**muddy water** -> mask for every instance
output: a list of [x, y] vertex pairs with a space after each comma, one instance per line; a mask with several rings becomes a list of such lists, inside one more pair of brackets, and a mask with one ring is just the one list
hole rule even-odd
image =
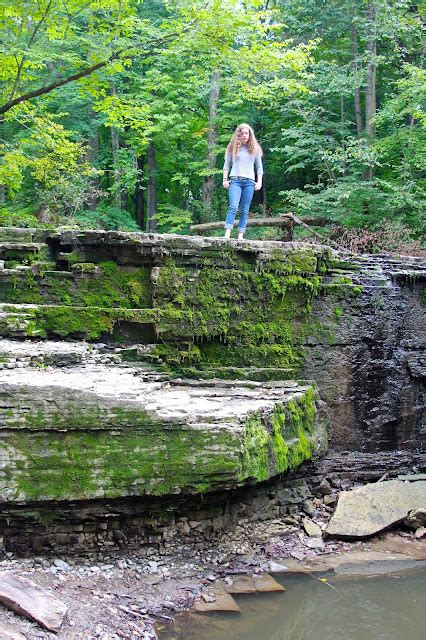
[[[161, 632], [159, 640], [406, 640], [426, 638], [426, 568], [405, 574], [383, 575], [379, 577], [353, 577], [331, 574], [314, 577], [310, 575], [284, 576], [277, 578], [286, 588], [286, 593], [254, 595], [243, 595], [235, 597], [241, 609], [241, 614], [187, 614], [178, 618], [172, 627]], [[328, 581], [321, 581], [321, 577]]]

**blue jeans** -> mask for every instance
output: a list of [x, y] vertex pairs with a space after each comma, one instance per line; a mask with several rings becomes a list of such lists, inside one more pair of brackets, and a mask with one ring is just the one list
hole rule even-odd
[[246, 228], [250, 205], [253, 197], [255, 184], [254, 180], [247, 178], [232, 177], [230, 186], [229, 187], [229, 204], [224, 229], [232, 229], [234, 224], [236, 214], [239, 206], [240, 210], [239, 227], [239, 232], [244, 233]]

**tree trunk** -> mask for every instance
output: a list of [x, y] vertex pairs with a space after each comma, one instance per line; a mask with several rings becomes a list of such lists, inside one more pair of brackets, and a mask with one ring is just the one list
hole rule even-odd
[[[99, 131], [97, 126], [94, 134], [89, 138], [88, 143], [87, 162], [91, 165], [96, 164], [99, 153]], [[99, 198], [100, 180], [98, 175], [90, 179], [91, 188], [92, 188], [89, 194], [87, 203], [90, 211], [94, 211], [99, 203]], [[94, 115], [90, 112], [89, 119]]]
[[354, 76], [354, 106], [358, 136], [363, 132], [363, 127], [360, 90], [358, 78], [359, 70], [358, 55], [357, 32], [356, 24], [352, 21], [351, 28], [351, 43], [352, 61], [352, 65]]
[[[340, 95], [340, 121], [342, 129], [342, 135], [343, 135], [345, 123], [344, 97], [343, 95]], [[345, 139], [343, 136], [342, 145], [343, 156], [342, 167], [342, 175], [347, 176], [346, 152], [346, 146]]]
[[[117, 209], [122, 210], [122, 202], [120, 182], [121, 182], [121, 175], [119, 163], [119, 155], [120, 143], [119, 132], [113, 125], [111, 128], [111, 142], [113, 166], [113, 187], [114, 205]], [[116, 88], [114, 83], [111, 84], [111, 95], [116, 96]]]
[[[365, 95], [365, 130], [371, 142], [375, 135], [375, 126], [372, 121], [376, 112], [376, 78], [377, 62], [376, 58], [377, 52], [376, 27], [376, 13], [374, 4], [374, 0], [370, 0], [368, 6], [369, 28], [369, 33], [367, 45], [368, 56], [368, 60]], [[371, 180], [374, 175], [374, 166], [371, 165], [366, 173], [366, 177]]]
[[135, 208], [136, 222], [140, 229], [145, 229], [146, 224], [145, 215], [145, 211], [144, 190], [142, 185], [144, 166], [144, 160], [143, 156], [138, 156], [136, 160], [137, 166], [137, 175], [135, 195]]
[[[4, 121], [4, 116], [0, 114], [0, 145], [3, 145], [5, 142]], [[6, 196], [6, 188], [4, 184], [0, 184], [0, 205], [1, 205], [5, 204]]]
[[146, 228], [147, 232], [155, 232], [157, 228], [157, 172], [155, 148], [153, 141], [151, 141], [148, 147], [147, 160], [148, 158], [148, 182], [147, 205], [147, 215]]
[[111, 145], [112, 149], [113, 169], [113, 186], [114, 204], [117, 209], [122, 209], [120, 179], [119, 156], [119, 150], [120, 146], [119, 135], [118, 131], [115, 127], [111, 127]]
[[[208, 131], [208, 140], [207, 167], [209, 171], [215, 170], [216, 164], [217, 125], [218, 104], [220, 92], [220, 72], [216, 70], [212, 72], [211, 82], [209, 108]], [[212, 210], [212, 203], [215, 185], [214, 180], [214, 175], [211, 174], [204, 177], [202, 192], [202, 202], [203, 202], [207, 220], [211, 220]]]

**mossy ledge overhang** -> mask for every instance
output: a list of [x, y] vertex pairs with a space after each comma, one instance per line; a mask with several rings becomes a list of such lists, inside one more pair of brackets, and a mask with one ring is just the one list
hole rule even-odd
[[295, 467], [325, 449], [325, 424], [317, 418], [316, 395], [312, 386], [288, 382], [263, 384], [252, 382], [233, 384], [222, 382], [141, 382], [136, 370], [118, 371], [99, 365], [80, 370], [76, 367], [67, 371], [52, 368], [38, 371], [15, 370], [0, 374], [0, 442], [0, 457], [2, 472], [0, 483], [0, 502], [8, 504], [54, 500], [73, 500], [135, 496], [196, 495], [230, 489], [265, 481]]

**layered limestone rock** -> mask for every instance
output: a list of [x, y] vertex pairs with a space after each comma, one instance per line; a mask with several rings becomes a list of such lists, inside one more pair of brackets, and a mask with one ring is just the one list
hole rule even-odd
[[316, 420], [315, 396], [312, 388], [291, 383], [250, 383], [155, 381], [147, 379], [144, 371], [137, 368], [87, 364], [66, 369], [57, 367], [7, 369], [0, 373], [0, 466], [3, 472], [0, 484], [0, 502], [14, 502], [143, 496], [159, 496], [171, 494], [202, 494], [266, 480], [300, 464], [324, 447], [324, 435]]
[[422, 427], [424, 412], [424, 285], [426, 266], [422, 258], [378, 256], [344, 257], [320, 245], [301, 243], [257, 242], [168, 235], [16, 229], [4, 229], [0, 231], [6, 268], [0, 272], [0, 334], [13, 338], [54, 338], [125, 341], [128, 359], [147, 362], [175, 377], [271, 380], [303, 378], [315, 381], [330, 410], [330, 441], [333, 449], [374, 451], [417, 448], [426, 438]]
[[[126, 537], [134, 526], [145, 543], [155, 539], [158, 522], [149, 514], [172, 510], [180, 495], [186, 502], [229, 495], [234, 488], [259, 483], [296, 467], [322, 449], [325, 422], [316, 409], [327, 403], [329, 418], [329, 441], [332, 452], [352, 450], [365, 475], [373, 464], [372, 452], [389, 453], [389, 460], [395, 460], [395, 451], [421, 465], [423, 441], [424, 315], [425, 261], [417, 257], [346, 257], [318, 244], [238, 241], [213, 238], [93, 231], [0, 229], [0, 326], [1, 423], [0, 430], [0, 499], [4, 504], [0, 518], [10, 549], [46, 549], [50, 545], [87, 544], [100, 542], [104, 528], [91, 532], [90, 517], [107, 527], [106, 541], [121, 540], [114, 516], [121, 509], [126, 515]], [[131, 522], [135, 509], [143, 513], [138, 524]], [[352, 458], [344, 453], [341, 464], [348, 465]], [[98, 519], [107, 508], [107, 523]], [[36, 523], [32, 529], [26, 525], [32, 517]]]

